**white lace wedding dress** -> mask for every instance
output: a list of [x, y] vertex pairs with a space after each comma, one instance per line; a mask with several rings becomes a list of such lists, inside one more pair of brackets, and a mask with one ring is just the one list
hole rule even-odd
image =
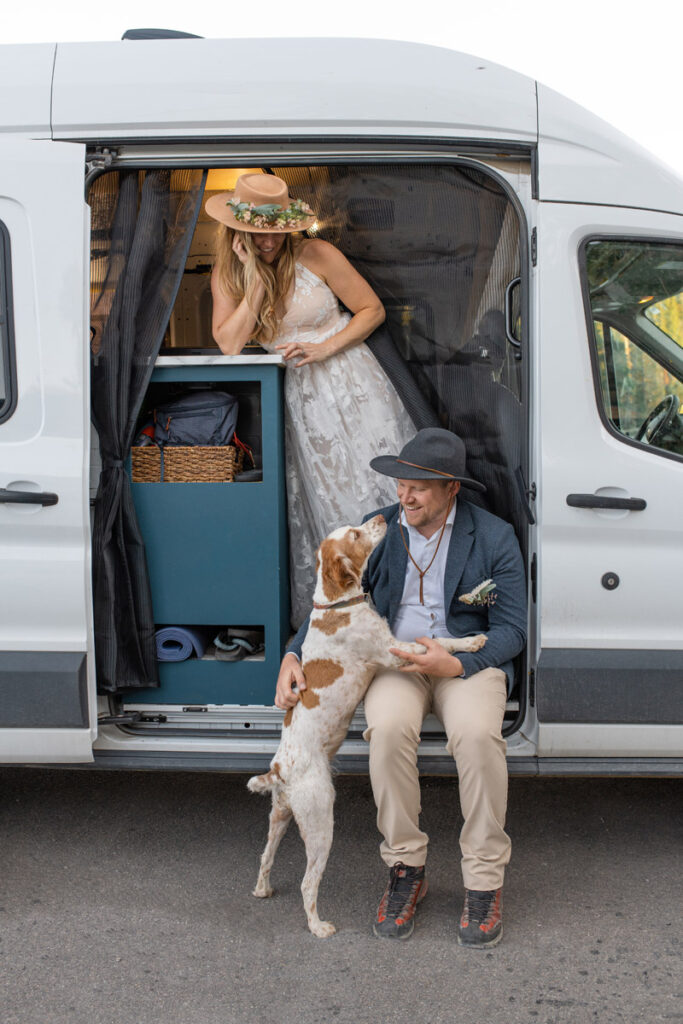
[[[321, 362], [295, 368], [293, 359], [287, 368], [285, 382], [285, 432], [291, 589], [292, 625], [297, 629], [311, 610], [315, 578], [315, 552], [323, 537], [339, 526], [359, 523], [365, 514], [396, 501], [396, 482], [370, 469], [369, 460], [380, 454], [397, 454], [416, 431], [395, 390], [369, 349], [362, 342]], [[340, 331], [349, 322], [350, 314], [341, 312], [336, 296], [317, 274], [297, 262], [295, 288], [277, 338], [263, 347], [273, 352], [276, 345], [294, 341], [319, 344]]]

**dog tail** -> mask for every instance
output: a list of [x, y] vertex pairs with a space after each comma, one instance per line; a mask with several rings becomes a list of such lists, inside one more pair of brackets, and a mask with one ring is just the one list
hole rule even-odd
[[247, 783], [247, 787], [251, 792], [258, 793], [264, 793], [271, 790], [276, 786], [283, 781], [280, 772], [280, 766], [275, 762], [267, 773], [260, 775], [251, 777]]

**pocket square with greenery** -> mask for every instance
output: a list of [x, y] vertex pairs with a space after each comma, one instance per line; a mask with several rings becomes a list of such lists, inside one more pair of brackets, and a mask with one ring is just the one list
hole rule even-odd
[[490, 606], [494, 604], [496, 599], [496, 594], [494, 593], [496, 586], [492, 579], [487, 579], [478, 585], [469, 592], [460, 596], [458, 600], [461, 602], [471, 606]]

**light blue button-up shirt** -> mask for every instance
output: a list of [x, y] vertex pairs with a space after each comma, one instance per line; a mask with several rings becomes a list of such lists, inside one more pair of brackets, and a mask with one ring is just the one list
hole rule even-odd
[[[424, 606], [419, 601], [420, 581], [419, 574], [409, 557], [407, 564], [406, 577], [401, 601], [393, 627], [393, 633], [398, 640], [412, 642], [418, 637], [427, 636], [433, 638], [450, 636], [446, 624], [446, 613], [444, 603], [444, 580], [447, 557], [457, 505], [456, 499], [446, 521], [446, 526], [433, 563], [423, 577], [423, 588]], [[426, 538], [414, 527], [407, 524], [402, 507], [400, 509], [401, 523], [408, 539], [411, 556], [422, 570], [428, 565], [434, 555], [441, 531], [437, 530], [430, 538]]]

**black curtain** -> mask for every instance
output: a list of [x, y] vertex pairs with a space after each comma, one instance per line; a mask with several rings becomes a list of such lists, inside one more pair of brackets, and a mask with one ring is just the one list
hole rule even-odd
[[124, 461], [134, 438], [137, 419], [176, 297], [204, 191], [206, 172], [199, 170], [116, 171], [97, 178], [88, 196], [92, 208], [91, 341], [92, 418], [99, 437], [102, 467], [96, 499], [93, 535], [93, 577], [95, 642], [98, 688], [106, 692], [158, 685], [153, 614], [144, 545], [139, 529]]

